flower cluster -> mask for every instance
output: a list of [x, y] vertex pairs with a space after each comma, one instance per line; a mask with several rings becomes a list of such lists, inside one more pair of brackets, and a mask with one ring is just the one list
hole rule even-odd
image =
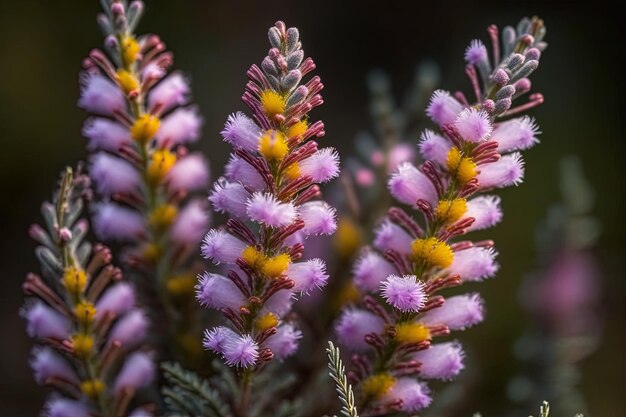
[[355, 369], [350, 375], [357, 385], [361, 413], [380, 415], [399, 411], [414, 412], [427, 406], [432, 402], [429, 390], [423, 379], [451, 379], [463, 368], [463, 350], [457, 341], [432, 344], [433, 339], [473, 326], [484, 319], [483, 300], [476, 292], [444, 298], [438, 291], [467, 282], [480, 281], [494, 276], [498, 269], [492, 241], [473, 242], [457, 239], [468, 232], [492, 227], [502, 219], [498, 196], [478, 195], [487, 190], [520, 184], [525, 170], [520, 152], [537, 143], [538, 129], [533, 119], [525, 117], [502, 119], [543, 102], [541, 94], [532, 94], [528, 103], [512, 108], [512, 100], [530, 91], [528, 76], [537, 68], [541, 52], [547, 45], [541, 41], [546, 31], [541, 19], [522, 19], [516, 30], [511, 27], [503, 28], [501, 40], [495, 25], [488, 28], [492, 43], [492, 61], [484, 44], [475, 39], [466, 50], [467, 71], [477, 100], [471, 105], [462, 93], [451, 94], [440, 90], [434, 92], [426, 113], [439, 126], [439, 132], [427, 130], [422, 134], [419, 149], [426, 162], [419, 167], [406, 163], [400, 164], [389, 180], [388, 187], [395, 200], [421, 212], [424, 220], [420, 223], [402, 209], [393, 206], [377, 229], [373, 249], [366, 249], [354, 266], [354, 284], [364, 295], [361, 306], [346, 309], [336, 324], [336, 330], [341, 343], [356, 353], [353, 357]]
[[285, 318], [297, 296], [308, 293], [324, 286], [328, 279], [322, 259], [302, 260], [305, 237], [312, 235], [331, 235], [336, 229], [335, 210], [324, 201], [314, 199], [321, 194], [318, 183], [327, 182], [338, 175], [338, 155], [333, 148], [319, 149], [315, 138], [324, 136], [324, 124], [320, 121], [310, 123], [307, 113], [323, 102], [319, 93], [323, 86], [317, 75], [301, 85], [301, 79], [315, 68], [314, 60], [304, 57], [297, 28], [287, 28], [283, 22], [278, 22], [268, 30], [271, 48], [259, 67], [254, 64], [248, 71], [249, 81], [242, 99], [253, 113], [253, 119], [239, 112], [229, 116], [221, 136], [235, 148], [223, 176], [215, 183], [209, 199], [215, 210], [230, 216], [225, 229], [212, 229], [205, 237], [201, 248], [203, 256], [224, 268], [223, 274], [203, 273], [197, 286], [197, 299], [204, 306], [222, 311], [232, 324], [232, 328], [220, 326], [206, 331], [204, 347], [221, 355], [228, 365], [249, 368], [256, 367], [273, 358], [283, 359], [295, 352], [301, 334], [296, 325]]
[[[140, 350], [148, 329], [148, 321], [142, 310], [135, 306], [136, 293], [132, 285], [123, 281], [120, 270], [111, 265], [111, 254], [108, 248], [98, 244], [93, 247], [83, 240], [88, 230], [88, 223], [80, 218], [84, 192], [88, 190], [89, 178], [79, 174], [74, 178], [69, 168], [62, 179], [60, 190], [52, 203], [44, 203], [41, 210], [47, 226], [33, 225], [29, 233], [40, 245], [35, 251], [41, 265], [42, 277], [29, 273], [23, 285], [23, 290], [29, 298], [22, 312], [27, 322], [27, 333], [40, 343], [33, 350], [31, 363], [37, 383], [52, 387], [63, 395], [52, 396], [45, 407], [50, 417], [127, 416], [129, 404], [139, 389], [151, 384], [155, 373], [155, 366], [149, 354]], [[137, 409], [132, 415], [147, 415], [145, 410]]]
[[203, 189], [208, 185], [209, 174], [206, 161], [200, 153], [189, 153], [185, 146], [199, 139], [202, 123], [197, 108], [189, 105], [190, 86], [187, 79], [179, 72], [166, 73], [172, 62], [172, 55], [157, 35], [137, 36], [133, 33], [144, 8], [142, 1], [134, 0], [126, 9], [125, 2], [108, 0], [103, 2], [105, 9], [98, 19], [106, 37], [104, 46], [109, 55], [94, 49], [83, 63], [84, 71], [81, 75], [81, 93], [78, 105], [94, 115], [85, 122], [83, 130], [90, 151], [89, 172], [101, 201], [94, 205], [93, 225], [97, 236], [103, 240], [130, 243], [124, 255], [129, 266], [154, 275], [146, 284], [161, 295], [161, 304], [168, 305], [164, 294], [177, 295], [184, 293], [192, 297], [195, 273], [188, 270], [188, 262], [208, 225], [207, 207], [203, 199], [184, 200], [191, 191]]

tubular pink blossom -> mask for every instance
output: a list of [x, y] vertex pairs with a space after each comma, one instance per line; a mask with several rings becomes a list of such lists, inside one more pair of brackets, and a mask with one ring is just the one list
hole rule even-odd
[[137, 240], [145, 231], [144, 220], [140, 214], [135, 211], [114, 203], [101, 203], [95, 205], [93, 223], [94, 230], [97, 236], [104, 240], [116, 240], [120, 241]]
[[288, 289], [286, 290], [282, 290], [277, 292], [268, 299], [264, 305], [263, 309], [261, 310], [262, 314], [269, 313], [273, 313], [279, 316], [281, 316], [285, 314], [291, 309], [295, 299], [293, 291]]
[[131, 138], [129, 130], [122, 125], [114, 121], [103, 118], [95, 117], [87, 120], [83, 126], [82, 133], [88, 140], [87, 146], [90, 151], [101, 150], [112, 152], [118, 152], [122, 146], [131, 144]]
[[243, 220], [248, 218], [246, 202], [250, 196], [250, 194], [240, 182], [229, 182], [224, 178], [220, 178], [214, 184], [214, 188], [209, 197], [209, 200], [212, 204], [216, 212], [227, 213], [236, 218]]
[[305, 235], [330, 235], [334, 233], [337, 227], [336, 218], [336, 210], [324, 201], [313, 201], [301, 205], [298, 209], [299, 218], [305, 223], [302, 231]]
[[214, 328], [210, 330], [205, 330], [203, 342], [203, 347], [208, 350], [210, 350], [218, 354], [223, 354], [224, 348], [226, 341], [230, 341], [237, 338], [238, 336], [234, 331], [228, 328], [223, 326], [219, 326]]
[[391, 249], [401, 254], [408, 255], [411, 251], [411, 244], [413, 239], [411, 237], [406, 231], [386, 218], [383, 223], [376, 229], [375, 234], [374, 246], [383, 252]]
[[484, 111], [471, 108], [465, 108], [458, 116], [455, 122], [455, 127], [460, 136], [467, 141], [476, 143], [486, 140], [490, 135], [493, 129], [489, 115]]
[[295, 328], [293, 324], [288, 323], [279, 326], [275, 335], [272, 336], [265, 342], [263, 347], [269, 348], [277, 359], [284, 359], [294, 354], [298, 346], [298, 342], [302, 337], [301, 331]]
[[384, 328], [384, 321], [378, 316], [368, 311], [360, 309], [348, 309], [343, 311], [342, 315], [337, 322], [335, 329], [337, 334], [338, 340], [344, 347], [353, 351], [361, 351], [366, 350], [369, 346], [364, 339], [366, 335], [371, 333], [380, 334]]
[[190, 91], [189, 83], [185, 79], [180, 72], [173, 72], [152, 89], [148, 97], [148, 107], [153, 109], [158, 106], [160, 107], [162, 112], [165, 112], [174, 107], [181, 106], [187, 103]]
[[200, 135], [203, 121], [198, 112], [197, 107], [193, 106], [186, 108], [178, 108], [166, 117], [162, 119], [160, 127], [155, 136], [156, 141], [159, 146], [163, 146], [172, 147], [180, 144], [184, 144], [197, 141]]
[[401, 311], [406, 312], [417, 312], [424, 307], [427, 297], [424, 290], [425, 286], [423, 282], [419, 281], [415, 275], [406, 275], [401, 277], [396, 275], [390, 275], [386, 280], [381, 283], [380, 288], [382, 297], [391, 305]]
[[504, 156], [495, 162], [479, 166], [480, 172], [477, 178], [482, 189], [499, 188], [507, 187], [513, 185], [518, 185], [523, 181], [524, 171], [524, 163], [520, 153], [517, 152]]
[[421, 140], [419, 144], [419, 148], [422, 155], [425, 159], [431, 160], [442, 166], [445, 166], [448, 154], [453, 145], [449, 140], [442, 136], [437, 134], [430, 130], [425, 130], [421, 135]]
[[201, 189], [205, 189], [209, 181], [209, 173], [207, 163], [205, 159], [201, 153], [192, 153], [178, 160], [176, 164], [172, 168], [167, 175], [167, 180], [168, 188], [173, 191], [193, 191]]
[[246, 247], [246, 244], [232, 235], [222, 230], [212, 229], [206, 235], [201, 246], [201, 252], [203, 257], [207, 259], [211, 259], [218, 264], [223, 262], [230, 264], [234, 263], [240, 256], [242, 252]]
[[285, 203], [279, 201], [270, 193], [255, 192], [247, 203], [247, 215], [254, 221], [274, 227], [280, 227], [289, 225], [295, 221], [297, 214], [296, 208], [291, 202]]
[[539, 142], [536, 136], [541, 133], [534, 119], [527, 116], [526, 116], [505, 121], [496, 125], [493, 131], [492, 136], [493, 140], [498, 141], [498, 152], [502, 153], [514, 150], [522, 150], [530, 148]]
[[400, 164], [406, 162], [410, 162], [414, 160], [416, 155], [415, 151], [413, 147], [405, 143], [398, 143], [391, 148], [389, 152], [388, 163], [388, 171], [391, 172], [395, 171]]
[[433, 93], [426, 111], [429, 118], [439, 125], [441, 126], [454, 123], [458, 115], [463, 109], [462, 105], [446, 91], [441, 90], [437, 90]]
[[458, 374], [464, 367], [463, 361], [465, 356], [461, 345], [457, 342], [450, 342], [446, 343], [440, 343], [432, 345], [427, 349], [418, 352], [413, 355], [413, 359], [421, 363], [419, 370], [420, 376], [427, 379], [449, 380]]
[[246, 299], [236, 285], [229, 279], [221, 275], [204, 272], [203, 274], [198, 277], [199, 281], [196, 287], [196, 299], [204, 306], [219, 310], [226, 308], [236, 311], [242, 306], [246, 304]]
[[120, 89], [106, 77], [100, 74], [88, 73], [83, 73], [81, 80], [82, 85], [80, 98], [78, 102], [78, 106], [92, 113], [108, 116], [113, 116], [115, 112], [124, 109], [126, 105], [125, 98]]
[[339, 172], [339, 157], [337, 151], [333, 148], [328, 147], [319, 150], [314, 154], [299, 163], [300, 172], [301, 174], [310, 176], [314, 182], [326, 182], [338, 176]]
[[484, 312], [483, 299], [476, 293], [463, 295], [447, 298], [443, 306], [434, 309], [429, 311], [422, 317], [421, 322], [426, 325], [445, 324], [451, 330], [463, 330], [476, 324], [482, 321], [484, 317]]
[[394, 198], [403, 203], [408, 205], [415, 206], [418, 200], [422, 199], [436, 206], [438, 199], [436, 190], [432, 183], [425, 174], [418, 170], [415, 166], [407, 162], [401, 164], [396, 171], [391, 177], [388, 184], [389, 189]]
[[140, 352], [136, 352], [131, 354], [125, 362], [114, 383], [114, 387], [113, 389], [116, 395], [119, 395], [123, 389], [128, 388], [137, 389], [142, 388], [150, 384], [155, 377], [156, 371], [154, 363], [147, 353]]
[[55, 378], [75, 384], [79, 383], [76, 373], [65, 359], [48, 347], [34, 347], [30, 365], [34, 371], [35, 379], [39, 384], [45, 384], [49, 378]]
[[258, 148], [261, 132], [259, 128], [254, 121], [241, 112], [238, 112], [230, 115], [221, 134], [225, 141], [236, 147], [238, 147], [255, 152]]
[[90, 157], [90, 174], [94, 181], [98, 192], [105, 196], [110, 196], [117, 193], [131, 193], [137, 191], [141, 183], [141, 179], [138, 173], [131, 164], [120, 158], [111, 155], [105, 152], [98, 152]]
[[257, 191], [261, 190], [265, 187], [265, 183], [259, 172], [248, 163], [237, 156], [232, 155], [225, 169], [225, 176], [230, 182], [238, 181], [253, 191]]
[[423, 383], [419, 382], [413, 378], [407, 377], [403, 377], [397, 379], [390, 391], [383, 396], [380, 400], [381, 403], [395, 402], [401, 399], [401, 410], [409, 413], [418, 411], [429, 406], [432, 401], [428, 387]]
[[224, 341], [223, 348], [223, 355], [228, 365], [233, 366], [249, 367], [255, 364], [259, 354], [259, 349], [258, 344], [254, 341], [250, 335], [242, 335], [235, 338], [228, 338]]
[[486, 278], [490, 278], [494, 276], [500, 267], [495, 260], [497, 253], [493, 248], [474, 247], [463, 250], [454, 253], [454, 258], [452, 263], [448, 270], [451, 274], [460, 274], [462, 281], [480, 281]]
[[500, 197], [493, 195], [487, 195], [483, 196], [478, 196], [467, 201], [467, 209], [465, 217], [471, 217], [475, 219], [471, 226], [468, 227], [468, 231], [481, 230], [492, 227], [500, 222], [503, 216], [500, 206]]
[[113, 340], [121, 342], [124, 347], [130, 348], [134, 347], [144, 340], [146, 336], [149, 323], [147, 318], [144, 312], [140, 310], [132, 310], [119, 320], [112, 329], [109, 338]]
[[205, 202], [194, 198], [180, 212], [170, 230], [170, 239], [180, 244], [194, 245], [200, 242], [208, 227], [210, 218]]
[[27, 332], [29, 336], [41, 339], [49, 338], [62, 339], [67, 339], [70, 335], [70, 322], [67, 317], [60, 314], [56, 311], [41, 302], [37, 301], [28, 306], [22, 311], [22, 315], [27, 319]]
[[391, 275], [395, 273], [396, 271], [392, 264], [387, 261], [380, 255], [376, 252], [372, 250], [366, 250], [359, 258], [356, 262], [353, 270], [354, 282], [358, 289], [365, 292], [372, 292], [376, 291], [380, 288], [381, 282]]
[[315, 258], [307, 261], [290, 264], [287, 270], [287, 276], [295, 282], [295, 286], [291, 289], [296, 292], [300, 292], [306, 294], [315, 289], [323, 288], [326, 284], [329, 277], [326, 271], [326, 264], [320, 259]]
[[45, 417], [89, 417], [91, 414], [87, 405], [81, 402], [64, 398], [58, 397], [48, 401], [45, 406]]
[[98, 300], [95, 306], [96, 308], [95, 320], [100, 320], [106, 314], [113, 314], [115, 318], [120, 316], [131, 310], [135, 305], [136, 302], [135, 291], [131, 284], [123, 282], [114, 285], [107, 289], [104, 293]]
[[480, 40], [474, 39], [466, 49], [464, 57], [467, 63], [475, 65], [479, 63], [488, 59], [488, 55], [487, 50], [484, 44]]

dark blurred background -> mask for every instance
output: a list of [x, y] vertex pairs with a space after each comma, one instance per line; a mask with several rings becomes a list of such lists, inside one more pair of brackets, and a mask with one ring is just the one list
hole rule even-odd
[[[467, 407], [489, 416], [502, 414], [510, 406], [505, 394], [507, 381], [517, 370], [511, 346], [528, 320], [517, 303], [518, 286], [524, 274], [533, 268], [536, 257], [533, 229], [551, 204], [558, 201], [558, 160], [565, 154], [579, 155], [588, 178], [597, 191], [596, 213], [604, 227], [597, 253], [602, 268], [603, 304], [606, 323], [600, 348], [584, 363], [582, 390], [588, 401], [592, 416], [623, 416], [626, 324], [624, 257], [625, 251], [623, 164], [624, 124], [617, 102], [624, 89], [625, 15], [619, 2], [590, 1], [583, 3], [560, 1], [436, 2], [242, 1], [147, 1], [147, 13], [138, 31], [158, 33], [175, 53], [176, 65], [192, 78], [195, 99], [205, 117], [204, 136], [199, 146], [209, 156], [214, 177], [220, 174], [228, 151], [218, 134], [228, 113], [244, 107], [239, 99], [246, 81], [245, 72], [252, 63], [259, 63], [268, 49], [266, 29], [279, 19], [299, 28], [305, 51], [314, 58], [323, 81], [325, 105], [315, 111], [315, 116], [325, 121], [327, 135], [322, 142], [350, 152], [355, 132], [369, 128], [365, 75], [376, 66], [391, 74], [397, 94], [410, 84], [417, 62], [430, 57], [442, 67], [442, 87], [469, 90], [463, 75], [463, 50], [472, 38], [487, 39], [485, 28], [492, 22], [500, 27], [517, 22], [522, 15], [540, 15], [547, 22], [549, 47], [533, 80], [534, 89], [544, 94], [547, 102], [533, 113], [542, 129], [541, 145], [526, 154], [527, 178], [519, 188], [502, 191], [506, 221], [491, 234], [498, 245], [502, 267], [498, 277], [481, 285], [489, 312], [487, 322], [465, 334], [480, 367], [480, 388]], [[39, 218], [39, 203], [47, 198], [61, 168], [86, 156], [80, 130], [85, 114], [75, 107], [78, 93], [78, 73], [83, 56], [103, 41], [94, 18], [100, 7], [97, 1], [3, 0], [0, 4], [0, 123], [3, 149], [0, 153], [1, 222], [0, 263], [5, 287], [0, 292], [0, 416], [36, 416], [44, 398], [44, 391], [35, 385], [28, 365], [29, 341], [18, 313], [22, 300], [20, 285], [26, 272], [36, 269], [32, 243], [27, 236], [28, 225]]]

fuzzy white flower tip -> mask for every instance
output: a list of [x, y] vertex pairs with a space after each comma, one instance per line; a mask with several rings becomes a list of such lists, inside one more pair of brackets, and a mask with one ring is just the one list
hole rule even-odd
[[486, 140], [490, 135], [493, 129], [489, 116], [485, 111], [473, 109], [474, 108], [466, 108], [460, 113], [455, 122], [455, 127], [460, 136], [467, 141], [476, 143]]
[[255, 192], [247, 203], [247, 215], [254, 221], [274, 227], [282, 227], [291, 224], [296, 218], [297, 214], [297, 210], [291, 202], [284, 203], [279, 201], [270, 193]]

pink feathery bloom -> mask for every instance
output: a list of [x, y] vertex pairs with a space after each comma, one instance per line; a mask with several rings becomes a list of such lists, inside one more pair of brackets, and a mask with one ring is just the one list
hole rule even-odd
[[122, 147], [131, 145], [131, 138], [129, 129], [114, 121], [104, 118], [94, 117], [89, 119], [85, 122], [81, 133], [88, 139], [87, 148], [91, 151], [102, 150], [112, 152], [118, 152]]
[[437, 191], [428, 177], [424, 174], [411, 163], [405, 162], [400, 165], [395, 173], [391, 177], [388, 183], [388, 187], [393, 197], [405, 204], [415, 206], [419, 199], [425, 200], [433, 205], [437, 204], [438, 198]]
[[427, 297], [424, 290], [425, 284], [417, 279], [416, 275], [406, 275], [401, 277], [396, 275], [390, 275], [386, 280], [381, 283], [380, 288], [382, 297], [391, 305], [401, 311], [406, 312], [417, 312], [424, 307]]
[[386, 260], [385, 260], [383, 256], [372, 250], [366, 250], [355, 263], [353, 270], [354, 282], [358, 289], [365, 292], [373, 292], [378, 290], [382, 281], [396, 272], [394, 266]]
[[238, 112], [229, 116], [225, 125], [224, 129], [221, 134], [225, 141], [236, 147], [238, 147], [252, 151], [256, 151], [258, 147], [261, 134], [261, 131], [255, 122], [241, 112]]
[[145, 339], [149, 323], [147, 318], [144, 312], [136, 309], [131, 311], [118, 320], [112, 329], [109, 335], [109, 339], [121, 342], [124, 347], [129, 348], [134, 347]]
[[478, 293], [450, 297], [446, 299], [443, 305], [427, 312], [420, 320], [423, 324], [428, 325], [444, 324], [451, 330], [463, 330], [476, 324], [482, 321], [484, 317], [484, 304], [482, 299]]
[[431, 97], [429, 104], [426, 111], [428, 117], [436, 123], [441, 126], [454, 123], [458, 115], [463, 109], [462, 105], [446, 91], [442, 90], [436, 90]]
[[359, 186], [364, 187], [369, 187], [373, 185], [375, 181], [375, 176], [374, 172], [370, 169], [364, 168], [358, 168], [355, 173], [355, 181]]
[[337, 227], [336, 218], [336, 209], [323, 201], [313, 201], [301, 205], [298, 209], [298, 216], [305, 223], [302, 232], [306, 235], [331, 235], [335, 232]]
[[344, 347], [353, 351], [363, 351], [370, 347], [364, 339], [366, 335], [372, 333], [379, 334], [383, 331], [385, 324], [383, 320], [378, 316], [366, 310], [349, 308], [343, 311], [342, 315], [336, 323], [335, 330], [339, 341]]
[[178, 108], [161, 120], [161, 124], [155, 136], [156, 142], [159, 146], [165, 146], [172, 147], [180, 144], [184, 144], [197, 141], [200, 136], [203, 120], [199, 114], [196, 106], [184, 108]]
[[464, 57], [467, 63], [474, 65], [476, 65], [487, 60], [488, 58], [488, 53], [486, 48], [484, 44], [480, 40], [474, 39], [466, 49]]
[[394, 172], [400, 164], [406, 162], [410, 162], [414, 160], [416, 155], [415, 151], [413, 147], [405, 143], [397, 143], [390, 149], [388, 159], [388, 172]]
[[297, 215], [297, 211], [294, 205], [290, 202], [284, 203], [277, 200], [275, 196], [270, 193], [255, 192], [247, 202], [247, 213], [251, 220], [274, 227], [281, 227], [286, 226], [294, 222]]
[[158, 106], [161, 112], [165, 112], [175, 107], [184, 105], [188, 102], [190, 91], [189, 83], [187, 81], [180, 72], [173, 72], [155, 86], [150, 92], [148, 98], [148, 106], [150, 109], [154, 109]]
[[269, 348], [277, 359], [284, 359], [294, 354], [298, 346], [298, 341], [302, 338], [302, 334], [292, 323], [288, 323], [279, 326], [275, 335], [271, 337], [264, 343], [263, 347]]
[[204, 201], [197, 199], [193, 199], [180, 211], [175, 221], [170, 230], [170, 239], [173, 241], [183, 245], [188, 244], [195, 245], [201, 241], [209, 224], [210, 217]]
[[287, 313], [292, 307], [295, 300], [294, 294], [292, 290], [282, 290], [277, 292], [268, 299], [265, 303], [261, 311], [262, 314], [271, 313], [281, 316]]
[[152, 80], [156, 81], [159, 80], [165, 76], [167, 72], [158, 62], [153, 61], [145, 65], [141, 73], [143, 78], [147, 80]]
[[206, 307], [210, 307], [214, 309], [219, 310], [226, 308], [236, 311], [242, 306], [246, 304], [246, 299], [234, 283], [228, 278], [218, 274], [204, 272], [198, 277], [199, 281], [196, 287], [196, 297], [200, 304]]
[[427, 349], [416, 352], [411, 358], [420, 362], [419, 375], [424, 378], [429, 379], [449, 380], [458, 374], [464, 367], [464, 352], [461, 346], [458, 342], [443, 343], [433, 344]]
[[143, 352], [134, 352], [126, 360], [115, 381], [113, 389], [116, 395], [120, 395], [123, 389], [140, 389], [150, 384], [153, 380], [156, 374], [155, 364], [148, 354]]
[[205, 189], [209, 181], [209, 172], [206, 160], [201, 153], [193, 153], [185, 156], [178, 160], [168, 173], [166, 178], [168, 189], [172, 191], [192, 191]]
[[90, 157], [90, 175], [93, 179], [98, 193], [106, 196], [110, 196], [117, 193], [131, 193], [135, 192], [139, 189], [141, 182], [140, 175], [132, 165], [126, 161], [105, 152], [98, 152]]
[[211, 259], [218, 264], [223, 262], [229, 264], [233, 264], [241, 255], [241, 254], [247, 245], [242, 241], [238, 239], [229, 233], [222, 230], [212, 229], [206, 235], [201, 246], [201, 250], [202, 256], [206, 259]]
[[499, 123], [495, 126], [492, 135], [492, 139], [498, 142], [498, 152], [502, 153], [514, 150], [525, 150], [540, 142], [536, 137], [541, 133], [534, 119], [528, 116], [509, 120]]
[[374, 246], [381, 251], [392, 250], [401, 254], [408, 255], [411, 251], [411, 244], [413, 239], [404, 229], [387, 219], [385, 219], [381, 225], [376, 229], [375, 233]]
[[477, 177], [479, 184], [482, 189], [499, 188], [507, 187], [513, 185], [518, 185], [523, 181], [524, 171], [524, 162], [520, 153], [516, 152], [511, 154], [503, 156], [498, 161], [478, 166], [480, 171]]
[[339, 167], [339, 157], [337, 151], [333, 148], [327, 147], [317, 151], [316, 153], [300, 162], [299, 163], [299, 167], [301, 175], [306, 175], [311, 177], [314, 182], [326, 182], [338, 176], [340, 170]]
[[27, 322], [27, 332], [29, 336], [41, 339], [49, 338], [60, 339], [67, 339], [70, 335], [70, 323], [69, 319], [50, 307], [39, 301], [36, 301], [25, 308], [22, 313]]
[[114, 203], [100, 203], [95, 205], [93, 221], [92, 221], [94, 230], [97, 236], [104, 240], [112, 240], [125, 241], [138, 239], [145, 231], [144, 219], [138, 212]]
[[225, 168], [225, 176], [230, 182], [238, 181], [253, 191], [258, 191], [263, 189], [266, 184], [259, 172], [247, 162], [237, 156], [231, 155], [231, 157]]
[[421, 134], [421, 138], [419, 145], [420, 152], [425, 159], [434, 161], [440, 165], [445, 166], [449, 152], [452, 147], [452, 143], [446, 138], [428, 129]]
[[458, 133], [464, 140], [475, 143], [483, 141], [490, 137], [493, 128], [490, 120], [490, 116], [484, 111], [471, 108], [465, 108], [458, 116], [454, 124]]
[[107, 314], [112, 314], [114, 318], [121, 316], [131, 310], [136, 305], [136, 298], [135, 291], [132, 285], [126, 282], [123, 282], [113, 285], [102, 294], [95, 305], [96, 309], [96, 314], [95, 316], [96, 322], [102, 318]]
[[226, 362], [229, 366], [235, 366], [248, 367], [254, 365], [259, 355], [259, 348], [257, 343], [253, 340], [251, 336], [246, 334], [247, 335], [238, 335], [234, 338], [228, 338], [224, 341], [222, 354]]
[[402, 377], [397, 379], [393, 386], [379, 401], [381, 403], [388, 403], [401, 401], [400, 409], [405, 412], [410, 413], [418, 411], [429, 406], [432, 401], [428, 387], [423, 383], [419, 382], [415, 379], [410, 377]]
[[246, 203], [251, 194], [249, 193], [240, 182], [229, 182], [224, 178], [220, 178], [214, 184], [214, 188], [208, 199], [212, 204], [215, 211], [221, 213], [227, 213], [233, 217], [243, 220], [247, 219], [248, 216]]
[[493, 277], [499, 269], [499, 264], [494, 260], [498, 253], [492, 248], [476, 247], [472, 247], [467, 249], [455, 252], [453, 261], [448, 270], [451, 274], [460, 274], [462, 281], [480, 281], [484, 279]]
[[493, 195], [485, 195], [481, 196], [475, 197], [467, 201], [467, 209], [465, 217], [471, 217], [475, 219], [473, 223], [466, 229], [469, 231], [487, 229], [497, 224], [502, 220], [503, 214], [500, 205], [500, 197]]
[[320, 259], [316, 258], [307, 261], [290, 264], [286, 271], [287, 275], [295, 284], [291, 291], [305, 293], [306, 294], [315, 289], [321, 288], [325, 286], [329, 277], [326, 271], [326, 264]]
[[87, 405], [81, 402], [60, 397], [55, 397], [47, 402], [44, 408], [45, 417], [89, 417], [91, 414]]
[[51, 378], [58, 379], [74, 384], [78, 384], [79, 380], [76, 373], [65, 359], [48, 347], [34, 347], [30, 364], [34, 372], [35, 380], [40, 384], [46, 384], [46, 381]]
[[205, 330], [203, 341], [203, 346], [206, 350], [210, 350], [218, 354], [222, 354], [224, 349], [225, 343], [238, 337], [237, 333], [230, 329], [221, 325], [210, 330]]
[[98, 73], [84, 73], [81, 77], [81, 95], [78, 102], [78, 106], [92, 113], [108, 116], [113, 116], [115, 112], [120, 110], [125, 109], [126, 103], [125, 98], [120, 89], [106, 77]]

